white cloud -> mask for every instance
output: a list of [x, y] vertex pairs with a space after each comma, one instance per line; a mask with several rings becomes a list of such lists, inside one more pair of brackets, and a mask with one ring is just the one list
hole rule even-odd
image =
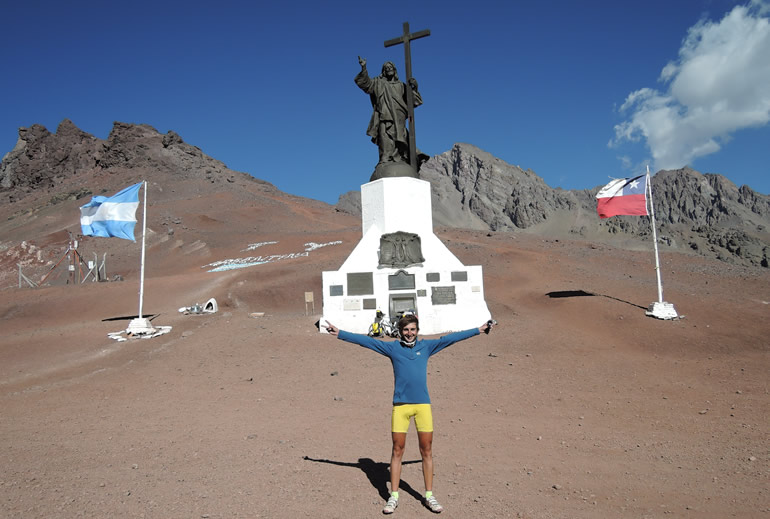
[[751, 0], [750, 5], [757, 10], [760, 15], [764, 15], [770, 12], [770, 4], [765, 0]]
[[678, 59], [665, 65], [659, 79], [668, 88], [664, 91], [643, 88], [629, 94], [620, 109], [620, 113], [629, 113], [628, 119], [615, 126], [615, 138], [610, 141], [610, 146], [616, 146], [625, 141], [637, 141], [643, 138], [649, 148], [656, 169], [673, 169], [692, 163], [696, 158], [717, 152], [734, 131], [744, 128], [764, 126], [770, 121], [770, 22], [765, 15], [770, 11], [770, 4], [765, 0], [753, 0], [745, 6], [737, 6], [718, 22], [703, 20], [689, 29], [680, 49]]

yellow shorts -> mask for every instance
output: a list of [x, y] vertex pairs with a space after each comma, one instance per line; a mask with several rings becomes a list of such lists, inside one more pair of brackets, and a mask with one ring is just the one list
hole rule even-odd
[[418, 432], [433, 432], [433, 424], [431, 406], [430, 404], [401, 404], [393, 406], [392, 415], [392, 432], [406, 433], [409, 427], [410, 419], [414, 416], [415, 425]]

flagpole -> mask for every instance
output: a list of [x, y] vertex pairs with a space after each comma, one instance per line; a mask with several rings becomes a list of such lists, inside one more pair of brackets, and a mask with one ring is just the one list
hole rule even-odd
[[143, 217], [142, 242], [140, 276], [139, 306], [138, 317], [139, 319], [143, 319], [143, 295], [144, 283], [145, 261], [146, 235], [147, 209], [147, 183], [145, 180], [144, 185], [144, 204]]
[[[135, 242], [136, 212], [140, 203], [138, 193], [142, 186], [144, 187], [144, 205], [142, 229], [142, 240], [140, 270], [139, 305], [138, 316], [130, 321], [126, 333], [130, 336], [136, 336], [153, 337], [166, 332], [171, 327], [162, 327], [161, 331], [152, 327], [150, 320], [144, 317], [143, 306], [146, 250], [147, 218], [147, 197], [148, 181], [142, 181], [124, 189], [112, 197], [93, 197], [91, 202], [81, 207], [81, 225], [84, 235], [125, 238]], [[101, 212], [106, 202], [111, 202], [113, 212]]]
[[646, 177], [647, 189], [649, 196], [649, 210], [651, 217], [651, 223], [653, 234], [656, 267], [656, 271], [658, 295], [658, 301], [651, 304], [646, 314], [661, 319], [675, 319], [680, 317], [674, 308], [673, 304], [665, 302], [663, 298], [657, 235], [651, 184], [651, 180], [649, 170], [649, 166], [647, 166], [647, 173]]
[[651, 219], [651, 223], [653, 235], [655, 257], [658, 297], [658, 303], [663, 303], [663, 295], [661, 278], [658, 246], [654, 208], [652, 193], [649, 166], [647, 166], [647, 188], [649, 195], [649, 200]]

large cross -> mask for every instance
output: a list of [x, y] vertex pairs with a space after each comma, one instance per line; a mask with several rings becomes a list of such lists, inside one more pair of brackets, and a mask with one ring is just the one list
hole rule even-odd
[[415, 33], [410, 33], [408, 22], [403, 22], [403, 34], [396, 38], [384, 42], [384, 46], [388, 47], [403, 43], [405, 52], [406, 80], [407, 103], [409, 122], [409, 149], [410, 163], [416, 173], [417, 169], [416, 142], [415, 135], [414, 112], [414, 102], [412, 89], [409, 85], [409, 81], [412, 77], [410, 41], [416, 39], [430, 35], [430, 30], [422, 30]]

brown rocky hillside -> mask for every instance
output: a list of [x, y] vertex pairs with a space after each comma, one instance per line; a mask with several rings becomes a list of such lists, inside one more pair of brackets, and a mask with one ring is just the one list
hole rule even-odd
[[[392, 366], [382, 356], [318, 333], [322, 301], [321, 271], [338, 269], [361, 238], [361, 219], [327, 204], [289, 195], [248, 175], [232, 171], [172, 133], [162, 135], [148, 126], [117, 123], [107, 140], [94, 139], [65, 121], [53, 135], [40, 126], [22, 130], [20, 144], [1, 162], [0, 221], [0, 518], [378, 518], [387, 496], [391, 448]], [[597, 225], [590, 192], [551, 191], [532, 172], [513, 172], [504, 164], [462, 145], [435, 159], [425, 173], [435, 185], [436, 234], [464, 264], [483, 266], [485, 298], [498, 327], [448, 348], [430, 360], [428, 375], [434, 421], [434, 493], [445, 508], [441, 518], [595, 519], [648, 518], [716, 519], [770, 516], [768, 415], [770, 277], [765, 268], [742, 264], [743, 256], [724, 252], [725, 261], [699, 254], [716, 243], [693, 249], [686, 240], [663, 248], [661, 258], [665, 296], [683, 318], [664, 321], [645, 316], [645, 308], [658, 296], [649, 242], [631, 232], [641, 219]], [[107, 333], [124, 330], [138, 306], [140, 244], [114, 238], [79, 238], [79, 249], [87, 259], [106, 257], [109, 282], [68, 283], [67, 270], [55, 270], [44, 286], [18, 288], [18, 263], [28, 278], [39, 281], [65, 253], [70, 233], [77, 238], [80, 207], [94, 194], [110, 194], [140, 180], [148, 180], [147, 264], [144, 309], [155, 325], [172, 326], [169, 333], [150, 339], [112, 340]], [[714, 202], [704, 214], [698, 205], [661, 197], [661, 218], [691, 230], [696, 220], [712, 227], [740, 225], [747, 236], [761, 236], [759, 216], [764, 199], [708, 176], [672, 173], [680, 191]], [[398, 518], [430, 517], [421, 500], [423, 481], [413, 426], [407, 436]], [[220, 311], [209, 315], [185, 315], [177, 309], [214, 298]], [[305, 305], [305, 293], [314, 293], [315, 305]]]

